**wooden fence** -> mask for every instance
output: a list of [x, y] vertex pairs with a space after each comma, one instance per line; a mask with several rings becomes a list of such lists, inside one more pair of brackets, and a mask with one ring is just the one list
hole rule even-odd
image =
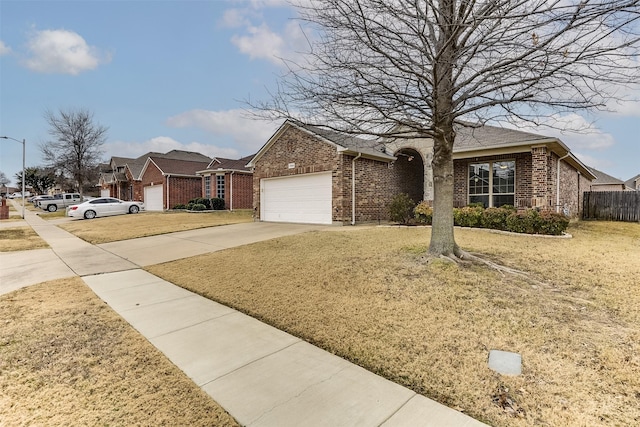
[[588, 219], [636, 222], [640, 222], [640, 191], [611, 191], [607, 192], [584, 192], [582, 219]]

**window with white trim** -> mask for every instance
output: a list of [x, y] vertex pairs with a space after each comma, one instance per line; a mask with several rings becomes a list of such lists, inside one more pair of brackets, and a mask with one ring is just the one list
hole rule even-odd
[[469, 165], [469, 170], [468, 193], [469, 203], [482, 203], [485, 208], [490, 207], [499, 207], [505, 205], [515, 205], [515, 161], [497, 161], [495, 162], [477, 163]]
[[216, 175], [216, 197], [222, 199], [224, 199], [225, 195], [225, 176], [223, 175]]
[[205, 198], [211, 198], [211, 177], [210, 175], [206, 175], [205, 177], [204, 175], [204, 186]]

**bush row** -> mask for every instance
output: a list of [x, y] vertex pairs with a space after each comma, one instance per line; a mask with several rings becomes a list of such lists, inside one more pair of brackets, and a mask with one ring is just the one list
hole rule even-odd
[[224, 199], [218, 198], [196, 198], [189, 201], [188, 204], [179, 204], [175, 205], [173, 209], [184, 209], [196, 211], [213, 210], [225, 210], [225, 204]]
[[[567, 228], [570, 220], [564, 215], [547, 211], [539, 212], [533, 209], [518, 213], [513, 206], [506, 205], [498, 208], [484, 208], [478, 204], [453, 209], [454, 225], [458, 226], [494, 229], [521, 233], [534, 234], [561, 235]], [[394, 197], [389, 209], [391, 220], [405, 224], [414, 223], [431, 225], [433, 212], [428, 203], [423, 201], [416, 205], [405, 193]]]

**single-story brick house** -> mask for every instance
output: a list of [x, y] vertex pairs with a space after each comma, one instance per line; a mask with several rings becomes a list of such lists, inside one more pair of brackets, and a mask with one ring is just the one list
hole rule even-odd
[[224, 199], [225, 203], [225, 208], [229, 210], [240, 209], [253, 209], [253, 182], [252, 171], [247, 165], [253, 157], [253, 155], [236, 160], [221, 158], [215, 158], [207, 165], [206, 169], [195, 172], [202, 177], [202, 197], [207, 198], [217, 198]]
[[[388, 218], [387, 205], [396, 194], [408, 193], [414, 201], [433, 200], [433, 177], [431, 167], [433, 140], [421, 138], [390, 141], [360, 139], [287, 119], [248, 164], [253, 170], [254, 209], [259, 220], [312, 223], [352, 223], [384, 220]], [[473, 202], [481, 202], [488, 207], [509, 204], [521, 208], [533, 208], [562, 211], [577, 215], [582, 202], [582, 193], [589, 190], [589, 184], [596, 177], [559, 139], [520, 131], [489, 126], [473, 127], [459, 126], [454, 146], [455, 206], [463, 206]]]
[[178, 204], [187, 204], [191, 199], [202, 197], [202, 177], [196, 172], [206, 168], [210, 161], [204, 162], [184, 160], [178, 160], [152, 156], [147, 159], [140, 176], [144, 194], [143, 199], [147, 211], [159, 211], [171, 209]]

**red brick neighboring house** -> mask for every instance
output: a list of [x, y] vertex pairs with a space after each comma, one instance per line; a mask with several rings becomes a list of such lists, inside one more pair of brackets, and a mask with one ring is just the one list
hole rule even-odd
[[[178, 161], [190, 161], [208, 164], [212, 159], [199, 153], [180, 150], [172, 150], [166, 153], [149, 152], [137, 158], [112, 157], [108, 165], [101, 174], [99, 182], [101, 196], [106, 196], [119, 198], [123, 200], [128, 200], [145, 201], [145, 190], [142, 179], [142, 173], [149, 158], [160, 158]], [[156, 198], [151, 201], [158, 205], [158, 198], [156, 193]], [[151, 206], [157, 209], [158, 206]], [[162, 206], [164, 206], [164, 201], [162, 201]], [[157, 187], [154, 191], [158, 192]]]
[[[259, 218], [264, 221], [276, 221], [318, 223], [352, 223], [384, 220], [388, 218], [387, 206], [396, 194], [408, 193], [414, 201], [433, 200], [432, 169], [433, 141], [427, 137], [395, 141], [365, 140], [289, 120], [284, 123], [258, 152], [249, 164], [254, 173], [254, 207]], [[577, 216], [582, 203], [582, 196], [595, 176], [559, 139], [530, 133], [490, 126], [473, 127], [459, 126], [454, 147], [454, 204], [459, 207], [478, 201], [488, 207], [509, 204], [517, 207], [561, 211]]]
[[202, 177], [195, 172], [206, 168], [209, 162], [180, 160], [151, 156], [147, 160], [140, 174], [140, 178], [143, 189], [145, 207], [147, 211], [156, 211], [172, 209], [176, 204], [187, 204], [191, 199], [202, 197]]
[[253, 157], [253, 155], [236, 160], [221, 158], [214, 158], [207, 166], [204, 170], [197, 171], [198, 175], [202, 176], [202, 197], [207, 198], [217, 198], [224, 199], [225, 203], [225, 209], [231, 210], [238, 209], [253, 209], [253, 181], [252, 172], [247, 165]]

